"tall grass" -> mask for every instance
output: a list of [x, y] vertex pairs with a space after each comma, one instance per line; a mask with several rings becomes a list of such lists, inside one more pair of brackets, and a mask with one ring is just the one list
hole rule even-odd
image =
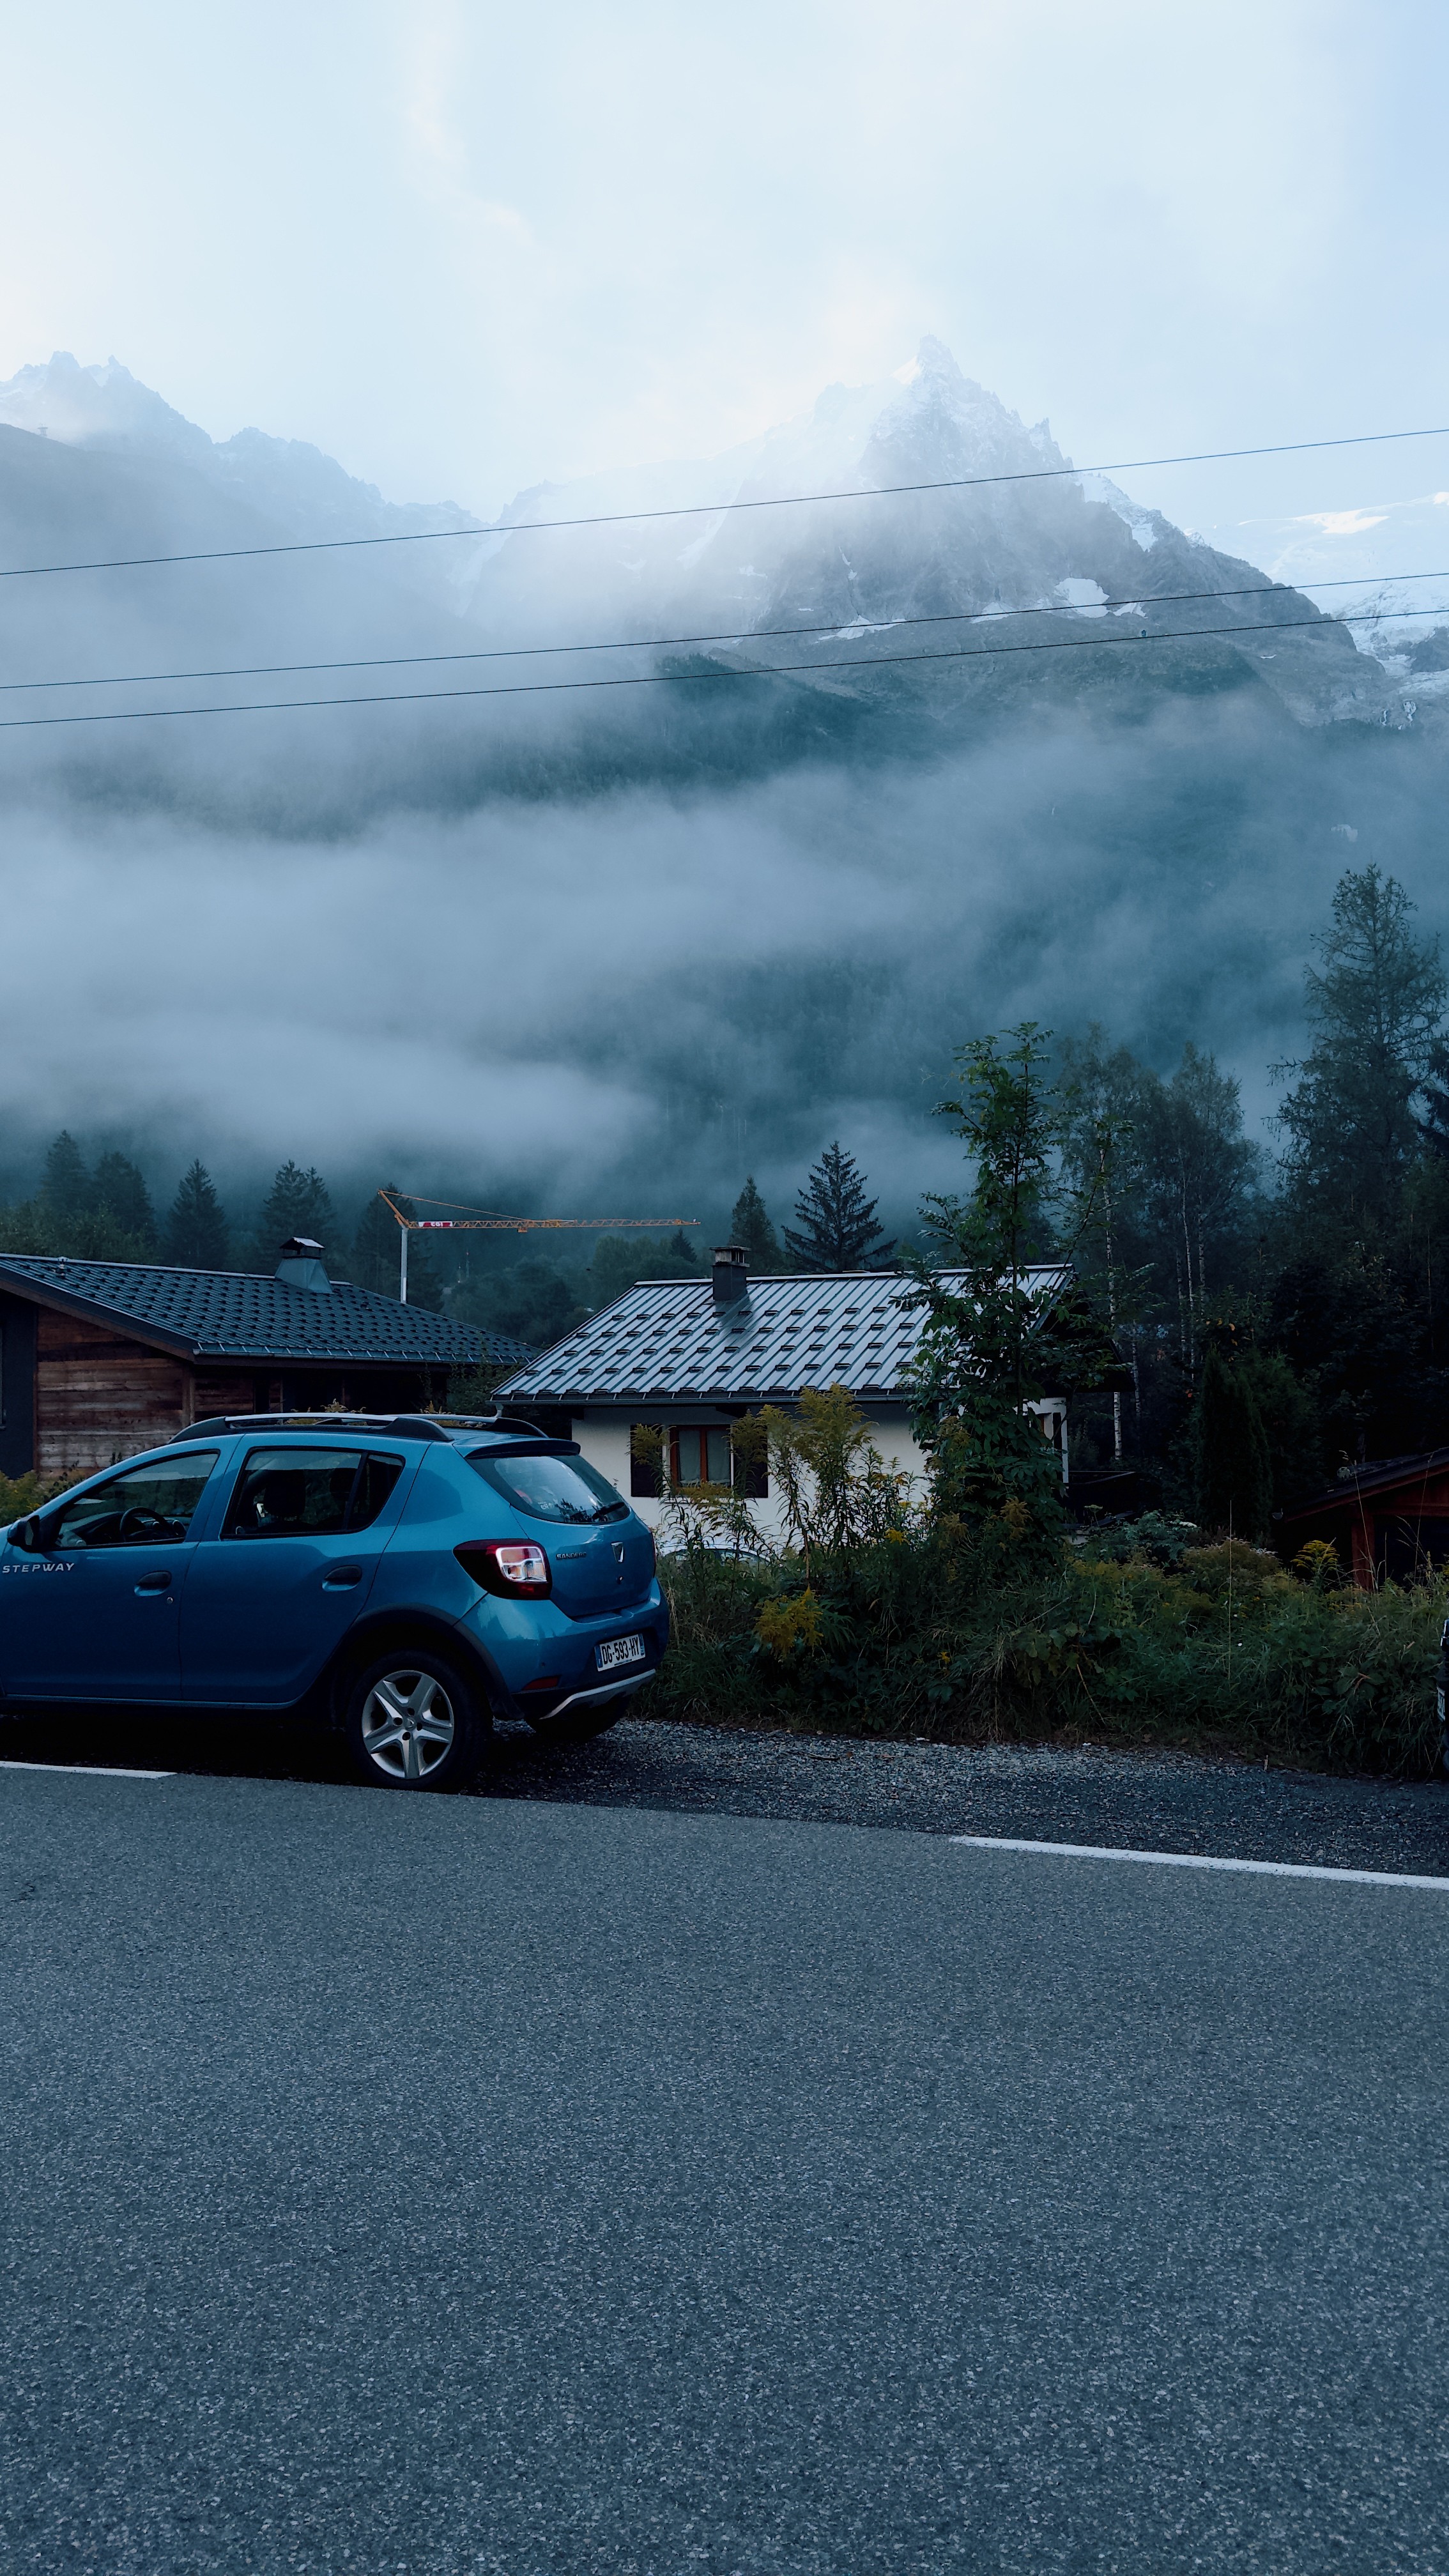
[[950, 1741], [1056, 1739], [1230, 1749], [1256, 1759], [1424, 1777], [1440, 1760], [1434, 1685], [1439, 1633], [1449, 1602], [1444, 1582], [1371, 1591], [1295, 1576], [1244, 1542], [1160, 1549], [1177, 1563], [1064, 1549], [1046, 1570], [1015, 1564], [1009, 1524], [972, 1532], [947, 1520], [845, 1550], [812, 1550], [808, 1580], [800, 1557], [769, 1564], [723, 1556], [696, 1542], [661, 1561], [674, 1618], [674, 1642], [652, 1699], [655, 1714]]

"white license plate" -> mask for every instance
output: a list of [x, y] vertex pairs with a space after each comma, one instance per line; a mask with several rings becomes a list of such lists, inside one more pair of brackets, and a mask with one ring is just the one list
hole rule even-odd
[[645, 1657], [644, 1639], [637, 1634], [599, 1644], [596, 1649], [596, 1666], [602, 1671], [643, 1661]]

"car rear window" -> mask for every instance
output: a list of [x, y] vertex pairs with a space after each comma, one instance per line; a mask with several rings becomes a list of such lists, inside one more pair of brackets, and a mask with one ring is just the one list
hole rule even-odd
[[628, 1516], [629, 1506], [610, 1483], [582, 1457], [479, 1451], [469, 1453], [469, 1464], [517, 1510], [532, 1519], [558, 1523], [596, 1523]]
[[376, 1519], [402, 1472], [403, 1459], [368, 1452], [319, 1446], [315, 1448], [269, 1448], [249, 1453], [234, 1491], [224, 1530], [227, 1537], [309, 1536], [360, 1530]]

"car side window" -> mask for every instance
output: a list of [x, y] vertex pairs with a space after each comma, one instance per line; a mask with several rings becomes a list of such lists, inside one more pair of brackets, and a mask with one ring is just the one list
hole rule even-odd
[[108, 1546], [176, 1544], [185, 1539], [198, 1503], [221, 1453], [213, 1450], [187, 1453], [166, 1464], [154, 1463], [118, 1474], [63, 1503], [53, 1519], [42, 1526], [46, 1544], [51, 1549], [95, 1548]]
[[402, 1472], [402, 1458], [322, 1447], [274, 1448], [249, 1452], [237, 1481], [223, 1531], [225, 1538], [264, 1539], [270, 1537], [327, 1535], [362, 1529], [377, 1517]]

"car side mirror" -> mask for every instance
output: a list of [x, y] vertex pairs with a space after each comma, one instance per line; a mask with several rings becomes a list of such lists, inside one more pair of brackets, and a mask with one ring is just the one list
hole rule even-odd
[[38, 1514], [18, 1519], [7, 1532], [10, 1543], [26, 1552], [36, 1553], [42, 1550], [41, 1524]]

